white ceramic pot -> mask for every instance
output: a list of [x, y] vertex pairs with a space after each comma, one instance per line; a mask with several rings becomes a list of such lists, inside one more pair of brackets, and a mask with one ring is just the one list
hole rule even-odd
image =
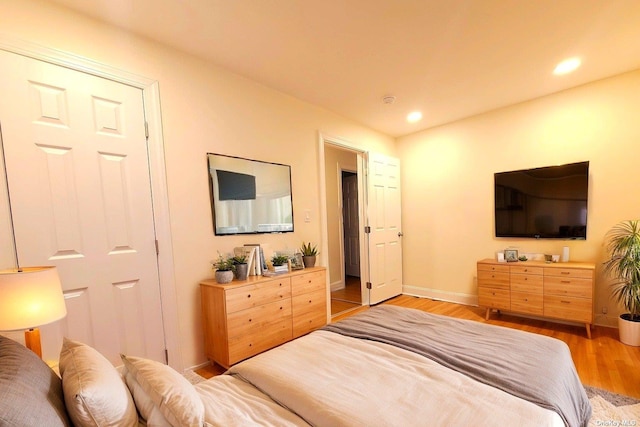
[[620, 316], [618, 320], [619, 333], [620, 337], [620, 341], [625, 344], [632, 346], [640, 346], [640, 322], [633, 321], [627, 320]]
[[217, 283], [222, 284], [230, 283], [233, 279], [233, 271], [229, 270], [225, 270], [227, 271], [216, 271], [215, 274], [215, 278]]

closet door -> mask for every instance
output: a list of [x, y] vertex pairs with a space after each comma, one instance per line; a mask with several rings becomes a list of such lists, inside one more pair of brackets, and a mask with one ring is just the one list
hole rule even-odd
[[[165, 361], [165, 349], [145, 127], [143, 95], [140, 89], [15, 54], [0, 51], [0, 68], [4, 71], [0, 84], [0, 122], [17, 255], [20, 266], [53, 265], [58, 267], [65, 295], [68, 313], [66, 318], [42, 329], [44, 359], [56, 359], [63, 335], [93, 345], [115, 364], [120, 365], [119, 352]], [[7, 210], [0, 211], [5, 223]], [[0, 265], [6, 269], [16, 265]]]

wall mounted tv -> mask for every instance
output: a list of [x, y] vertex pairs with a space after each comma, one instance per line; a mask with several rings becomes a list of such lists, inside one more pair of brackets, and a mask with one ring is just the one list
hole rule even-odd
[[291, 181], [291, 166], [212, 153], [207, 153], [208, 172], [214, 231], [215, 235], [226, 235], [293, 232], [293, 215]]
[[495, 237], [578, 239], [586, 239], [589, 171], [589, 161], [563, 165], [496, 173], [494, 177], [495, 189]]

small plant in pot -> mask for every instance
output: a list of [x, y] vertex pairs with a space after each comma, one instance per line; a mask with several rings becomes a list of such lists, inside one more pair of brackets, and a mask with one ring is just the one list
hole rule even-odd
[[233, 262], [231, 258], [227, 258], [223, 257], [219, 252], [218, 254], [218, 259], [212, 262], [212, 268], [216, 270], [215, 273], [215, 278], [217, 283], [222, 284], [230, 283], [233, 279]]
[[627, 220], [619, 223], [610, 230], [605, 237], [606, 248], [609, 254], [609, 258], [604, 264], [604, 271], [615, 280], [612, 284], [613, 296], [628, 312], [620, 315], [618, 322], [620, 338], [621, 342], [634, 346], [640, 346], [640, 220]]
[[248, 274], [248, 270], [247, 255], [237, 255], [230, 259], [234, 267], [233, 268], [234, 275], [237, 279], [242, 281], [247, 279]]
[[309, 268], [315, 266], [316, 258], [318, 253], [316, 245], [312, 245], [311, 242], [307, 243], [303, 243], [303, 244], [299, 251], [301, 251], [305, 268]]

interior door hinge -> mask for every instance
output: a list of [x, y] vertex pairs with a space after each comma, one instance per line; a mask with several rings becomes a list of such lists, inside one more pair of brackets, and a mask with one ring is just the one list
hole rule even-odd
[[145, 136], [148, 140], [149, 136], [149, 131], [148, 122], [145, 121], [144, 125], [145, 129]]
[[372, 289], [372, 285], [371, 282], [366, 282], [366, 288], [368, 289]]
[[371, 233], [371, 227], [369, 226], [365, 226], [364, 228], [364, 232], [368, 234]]
[[157, 238], [155, 241], [156, 255], [159, 255], [159, 244]]
[[168, 350], [166, 349], [164, 350], [165, 360], [165, 364], [169, 365], [168, 364]]

